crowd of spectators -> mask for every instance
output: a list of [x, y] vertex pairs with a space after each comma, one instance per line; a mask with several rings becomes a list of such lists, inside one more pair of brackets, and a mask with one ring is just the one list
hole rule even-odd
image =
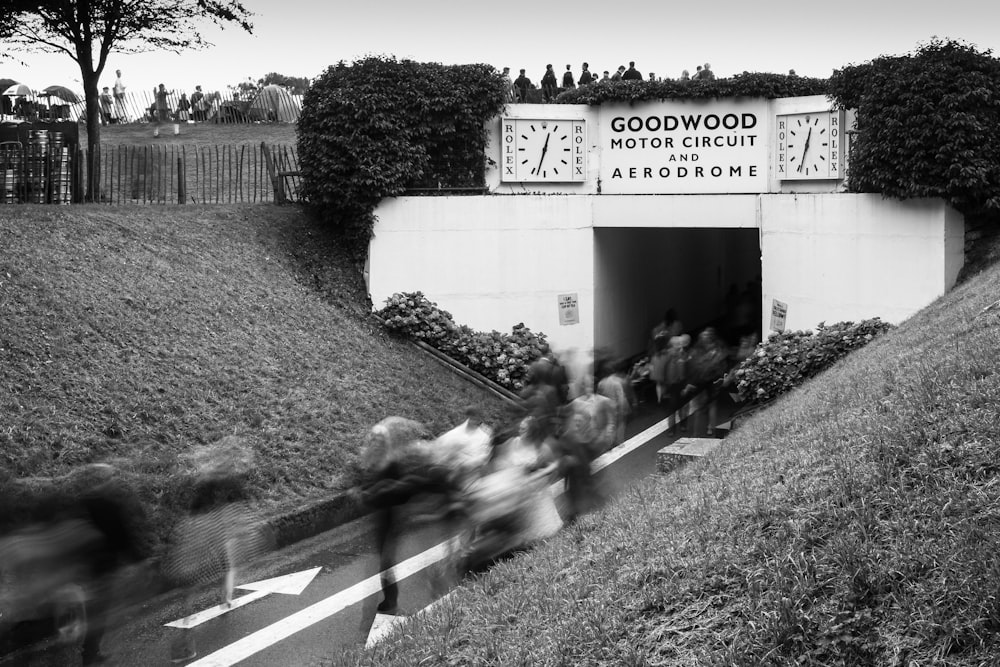
[[[559, 92], [581, 86], [590, 85], [619, 80], [634, 81], [662, 81], [671, 79], [657, 76], [655, 72], [650, 72], [644, 76], [634, 61], [630, 61], [628, 67], [621, 65], [613, 72], [606, 70], [591, 69], [589, 63], [583, 61], [578, 78], [574, 74], [572, 65], [568, 64], [560, 79], [557, 75], [552, 64], [547, 64], [540, 80], [543, 102], [551, 102]], [[526, 73], [526, 69], [520, 69], [517, 77], [511, 80], [510, 67], [504, 67], [503, 74], [509, 82], [508, 102], [528, 102], [528, 91], [539, 89]], [[697, 65], [693, 75], [685, 68], [675, 80], [711, 80], [716, 78], [709, 62], [702, 65]]]

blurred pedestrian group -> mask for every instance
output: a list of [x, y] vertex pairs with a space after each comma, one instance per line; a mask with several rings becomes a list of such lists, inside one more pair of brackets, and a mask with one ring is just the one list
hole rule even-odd
[[[634, 61], [630, 61], [628, 66], [621, 65], [611, 74], [605, 69], [602, 76], [598, 76], [597, 69], [591, 69], [589, 62], [582, 62], [578, 78], [574, 73], [572, 64], [567, 64], [559, 79], [552, 64], [547, 64], [545, 70], [539, 80], [539, 86], [535, 85], [526, 73], [526, 69], [520, 69], [518, 78], [510, 81], [510, 67], [503, 68], [503, 74], [509, 81], [507, 100], [511, 102], [521, 102], [538, 101], [549, 103], [561, 92], [579, 87], [611, 81], [661, 81], [666, 80], [652, 72], [645, 76], [638, 70]], [[698, 64], [693, 75], [685, 68], [675, 79], [679, 81], [700, 80], [714, 80], [716, 76], [709, 63]], [[529, 99], [529, 91], [538, 90], [540, 86], [541, 98]]]
[[[396, 416], [388, 417], [371, 428], [360, 458], [357, 489], [360, 500], [376, 514], [383, 596], [378, 611], [395, 614], [398, 603], [398, 583], [393, 573], [400, 530], [414, 510], [454, 524], [462, 538], [453, 558], [456, 571], [465, 572], [552, 535], [601, 503], [604, 495], [592, 473], [596, 458], [623, 441], [625, 420], [631, 408], [623, 368], [577, 352], [559, 357], [551, 353], [532, 363], [518, 400], [500, 424], [485, 424], [477, 410], [468, 409], [465, 421], [436, 437], [422, 423]], [[557, 482], [565, 489], [562, 511], [558, 508], [552, 485]]]
[[[127, 605], [137, 605], [168, 586], [187, 586], [191, 597], [200, 594], [206, 586], [216, 586], [221, 604], [231, 604], [236, 576], [241, 565], [273, 547], [273, 537], [251, 516], [245, 482], [253, 469], [253, 456], [241, 439], [230, 435], [215, 443], [194, 448], [179, 461], [178, 486], [188, 499], [187, 510], [177, 521], [159, 561], [154, 558], [154, 535], [159, 529], [144, 512], [137, 493], [114, 466], [103, 463], [85, 465], [63, 477], [4, 481], [0, 490], [0, 504], [6, 509], [0, 517], [0, 653], [13, 652], [47, 639], [60, 649], [58, 664], [97, 665], [110, 660], [102, 646], [104, 635], [115, 627]], [[177, 628], [170, 649], [174, 662], [187, 661], [198, 655], [192, 627]]]
[[717, 425], [718, 400], [722, 391], [735, 382], [734, 369], [751, 354], [760, 340], [756, 324], [761, 318], [755, 293], [759, 293], [759, 284], [750, 280], [742, 291], [732, 284], [727, 295], [725, 316], [717, 322], [699, 329], [693, 339], [673, 308], [666, 308], [662, 318], [650, 331], [648, 352], [635, 362], [627, 376], [635, 394], [641, 397], [649, 386], [656, 404], [665, 405], [671, 418], [671, 432], [679, 425], [682, 430], [687, 429], [681, 418], [675, 418], [677, 411], [694, 396], [700, 396], [700, 401], [707, 409], [706, 435], [712, 436]]

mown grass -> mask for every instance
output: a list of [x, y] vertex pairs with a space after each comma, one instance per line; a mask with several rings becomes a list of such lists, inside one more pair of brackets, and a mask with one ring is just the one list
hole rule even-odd
[[741, 424], [711, 460], [647, 480], [526, 555], [498, 565], [370, 651], [350, 651], [330, 658], [328, 664], [404, 665], [1000, 665], [1000, 385], [1000, 306], [983, 311], [1000, 297], [1000, 264], [981, 271], [897, 328]]
[[[137, 123], [103, 126], [101, 130], [101, 141], [104, 146], [130, 145], [146, 145], [181, 144], [191, 146], [211, 146], [233, 144], [259, 143], [296, 145], [296, 124], [287, 123], [232, 124], [222, 123], [200, 122], [180, 124], [180, 135], [173, 135], [173, 123], [166, 123], [161, 126], [160, 138], [153, 138], [154, 123]], [[86, 146], [87, 139], [86, 124], [80, 124], [80, 144]]]
[[[440, 431], [462, 420], [463, 407], [472, 403], [496, 420], [505, 406], [489, 394], [461, 380], [406, 343], [388, 336], [372, 318], [360, 271], [332, 238], [294, 207], [258, 206], [196, 207], [24, 206], [0, 206], [0, 489], [0, 509], [11, 510], [16, 479], [64, 476], [82, 464], [97, 461], [115, 462], [147, 507], [155, 541], [164, 535], [183, 506], [186, 485], [179, 456], [192, 447], [233, 433], [245, 439], [257, 457], [250, 485], [260, 514], [273, 514], [342, 492], [351, 482], [349, 473], [366, 429], [385, 416], [395, 414], [418, 419]], [[14, 517], [0, 510], [0, 529]]]

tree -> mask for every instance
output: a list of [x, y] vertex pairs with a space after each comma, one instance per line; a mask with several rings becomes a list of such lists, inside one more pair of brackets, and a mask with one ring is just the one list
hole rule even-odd
[[283, 75], [275, 72], [270, 72], [258, 81], [261, 86], [273, 84], [287, 88], [291, 94], [296, 95], [304, 94], [309, 87], [310, 82], [308, 77], [295, 77]]
[[6, 6], [0, 10], [0, 35], [6, 42], [32, 50], [66, 53], [79, 65], [85, 94], [88, 143], [88, 167], [87, 200], [100, 198], [100, 112], [98, 85], [110, 52], [133, 53], [159, 49], [177, 52], [211, 46], [196, 29], [199, 22], [209, 20], [221, 28], [232, 23], [252, 34], [251, 13], [237, 0], [32, 0], [3, 0]]
[[873, 61], [835, 71], [830, 80], [830, 93], [840, 107], [857, 109], [857, 133], [852, 137], [848, 189], [857, 192], [877, 192], [892, 198], [941, 197], [967, 216], [1000, 211], [1000, 60], [958, 41], [933, 39], [908, 56], [883, 56]]

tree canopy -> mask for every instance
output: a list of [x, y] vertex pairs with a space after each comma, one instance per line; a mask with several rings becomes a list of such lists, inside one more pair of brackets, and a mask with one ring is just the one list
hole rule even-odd
[[854, 65], [835, 71], [830, 80], [830, 95], [840, 107], [857, 110], [856, 132], [851, 139], [848, 189], [855, 192], [876, 192], [892, 198], [941, 197], [966, 215], [1000, 210], [1000, 60], [959, 41], [935, 39], [919, 47], [912, 55], [881, 57], [861, 65]]

